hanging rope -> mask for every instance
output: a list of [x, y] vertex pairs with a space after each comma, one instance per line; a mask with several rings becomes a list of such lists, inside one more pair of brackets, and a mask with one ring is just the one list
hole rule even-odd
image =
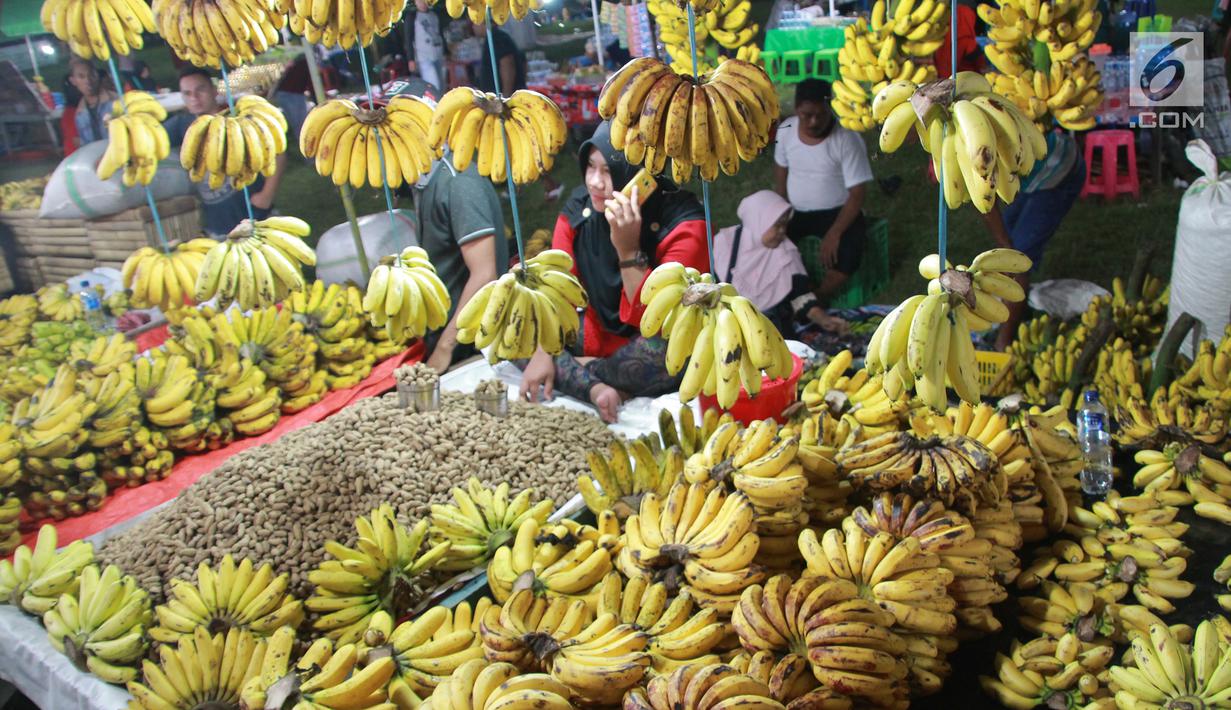
[[[168, 242], [152, 192], [147, 184], [143, 187], [161, 245], [165, 253], [170, 253], [171, 249]], [[116, 91], [123, 111], [127, 114], [127, 107], [122, 85], [114, 58], [114, 52], [108, 60], [110, 70]]]
[[[710, 273], [717, 274], [713, 258], [714, 253], [709, 182], [702, 177], [702, 198], [704, 214], [708, 258]], [[696, 18], [692, 2], [687, 3], [687, 15], [692, 67], [692, 73], [694, 82], [698, 81], [698, 62], [696, 32], [695, 28]]]
[[[388, 186], [387, 174], [385, 165], [386, 161], [379, 129], [374, 127], [374, 134], [376, 139], [378, 158], [381, 174], [382, 186], [391, 226], [396, 232], [397, 226], [391, 192]], [[370, 81], [369, 76], [365, 50], [357, 34], [356, 43], [361, 65], [361, 72], [368, 98], [370, 108], [375, 109], [374, 95]]]
[[[944, 171], [943, 148], [933, 148], [942, 151], [941, 160], [937, 161], [937, 177], [939, 194], [938, 235], [938, 252], [941, 274], [946, 270], [948, 241], [948, 209], [944, 194]], [[950, 30], [949, 34], [951, 67], [950, 78], [952, 82], [950, 106], [957, 96], [956, 82], [957, 68], [957, 18], [956, 3], [952, 3], [950, 10]], [[942, 130], [942, 144], [948, 129], [947, 122]]]
[[[508, 136], [503, 115], [500, 118], [500, 127], [503, 138], [504, 156], [506, 164], [507, 186], [513, 220], [515, 241], [520, 263], [525, 261], [516, 191], [514, 182]], [[498, 98], [503, 99], [501, 91], [498, 63], [495, 53], [492, 28], [493, 20], [490, 5], [486, 9], [486, 33], [489, 57], [492, 67], [492, 73], [495, 92]]]
[[[230, 114], [235, 115], [235, 107], [229, 82], [229, 78], [226, 67], [226, 61], [221, 61], [220, 65], [226, 98]], [[245, 185], [242, 190], [249, 221], [255, 222], [252, 204], [248, 186]]]

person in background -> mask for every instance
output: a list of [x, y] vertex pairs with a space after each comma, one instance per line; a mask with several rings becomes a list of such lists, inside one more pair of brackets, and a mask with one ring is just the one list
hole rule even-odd
[[[1019, 193], [1013, 203], [1003, 206], [998, 204], [984, 217], [997, 247], [1015, 248], [1029, 256], [1037, 269], [1043, 258], [1044, 249], [1079, 196], [1085, 179], [1086, 165], [1073, 134], [1055, 128], [1046, 134], [1048, 151], [1046, 158], [1036, 163], [1031, 173], [1022, 181]], [[995, 345], [998, 350], [1004, 350], [1013, 340], [1026, 309], [1024, 302], [1006, 304], [1010, 316], [999, 328]], [[1025, 291], [1029, 286], [1029, 273], [1014, 276]]]
[[718, 278], [731, 284], [769, 318], [786, 339], [794, 337], [797, 323], [810, 321], [824, 327], [828, 322], [818, 300], [812, 292], [808, 276], [798, 249], [787, 238], [787, 226], [792, 215], [791, 205], [773, 190], [762, 190], [742, 199], [738, 209], [740, 225], [726, 228], [714, 235], [714, 263]]
[[[794, 115], [784, 120], [778, 129], [774, 151], [774, 190], [789, 201], [795, 212], [788, 226], [788, 235], [797, 245], [806, 236], [820, 236], [819, 261], [825, 268], [823, 279], [815, 288], [816, 295], [823, 301], [835, 293], [858, 267], [863, 252], [867, 226], [862, 210], [868, 184], [873, 177], [863, 140], [859, 135], [839, 125], [830, 108], [830, 83], [817, 79], [807, 79], [796, 85]], [[839, 328], [839, 319], [828, 320], [828, 328]]]
[[414, 58], [419, 75], [436, 89], [438, 97], [446, 90], [445, 81], [445, 56], [443, 39], [438, 16], [424, 0], [415, 0], [416, 11], [413, 24], [414, 40]]
[[71, 74], [64, 78], [61, 88], [64, 98], [63, 111], [59, 121], [62, 139], [63, 152], [65, 157], [71, 155], [79, 146], [76, 124], [76, 117], [77, 107], [81, 100], [82, 96], [71, 80]]
[[[981, 71], [982, 53], [976, 38], [978, 17], [975, 10], [968, 0], [960, 0], [956, 3], [958, 36], [957, 49], [957, 57], [958, 71]], [[947, 30], [944, 41], [933, 57], [939, 80], [951, 76], [951, 60], [952, 56], [951, 33]]]
[[574, 270], [589, 297], [575, 354], [567, 351], [554, 358], [540, 349], [525, 366], [519, 394], [528, 401], [551, 398], [555, 390], [595, 406], [604, 421], [615, 422], [622, 402], [630, 397], [659, 395], [676, 390], [684, 373], [668, 374], [665, 363], [666, 343], [661, 337], [643, 338], [638, 328], [645, 308], [640, 301], [640, 288], [653, 267], [672, 260], [705, 272], [709, 270], [703, 209], [693, 195], [661, 180], [658, 189], [640, 206], [637, 190], [629, 197], [620, 192], [639, 170], [611, 145], [609, 123], [603, 122], [580, 150], [578, 157], [585, 184], [575, 190], [565, 204], [555, 226], [551, 247], [568, 252], [574, 258]]
[[106, 138], [107, 134], [105, 123], [109, 118], [113, 102], [117, 98], [117, 94], [104, 79], [100, 70], [92, 63], [75, 55], [69, 62], [69, 81], [81, 95], [76, 111], [75, 122], [77, 134], [77, 147]]
[[[188, 127], [199, 116], [225, 111], [226, 107], [219, 104], [218, 90], [208, 72], [198, 67], [187, 67], [179, 73], [179, 89], [184, 100], [186, 111], [174, 114], [164, 122], [171, 144], [176, 147], [181, 144]], [[207, 180], [194, 184], [203, 206], [205, 231], [216, 237], [226, 236], [239, 222], [248, 217], [243, 191], [235, 189], [229, 177], [219, 189], [210, 189]], [[260, 220], [270, 215], [277, 190], [286, 169], [286, 152], [276, 158], [276, 172], [268, 178], [260, 176], [248, 187], [254, 217]], [[178, 154], [178, 147], [173, 149], [173, 153]]]
[[503, 213], [499, 198], [491, 181], [479, 175], [475, 161], [460, 174], [453, 167], [451, 153], [447, 151], [442, 159], [435, 161], [424, 186], [415, 190], [418, 242], [428, 253], [451, 297], [451, 310], [448, 323], [442, 330], [428, 334], [425, 341], [429, 354], [425, 363], [443, 374], [450, 366], [478, 353], [472, 344], [458, 344], [456, 313], [481, 287], [505, 273], [508, 263], [508, 243], [504, 236]]

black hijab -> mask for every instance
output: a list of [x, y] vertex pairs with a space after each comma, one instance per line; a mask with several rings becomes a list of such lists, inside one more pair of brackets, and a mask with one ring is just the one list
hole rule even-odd
[[[588, 191], [584, 184], [573, 192], [562, 211], [574, 232], [573, 248], [580, 279], [588, 294], [590, 303], [605, 330], [624, 337], [630, 337], [638, 332], [638, 328], [625, 324], [620, 318], [620, 304], [623, 287], [617, 252], [611, 242], [610, 227], [604, 214], [594, 210]], [[666, 178], [658, 177], [659, 188], [641, 207], [642, 219], [641, 250], [651, 258], [651, 268], [658, 265], [654, 260], [658, 244], [683, 221], [705, 219], [702, 207], [693, 194], [682, 190]], [[615, 191], [621, 190], [636, 174], [641, 166], [631, 164], [611, 145], [609, 122], [602, 122], [590, 139], [581, 145], [579, 159], [583, 181], [592, 150], [598, 150], [606, 159]]]

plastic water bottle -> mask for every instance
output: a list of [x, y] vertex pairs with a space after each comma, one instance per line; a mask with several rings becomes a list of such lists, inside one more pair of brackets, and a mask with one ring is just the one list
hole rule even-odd
[[1107, 427], [1107, 409], [1100, 403], [1097, 391], [1089, 390], [1084, 394], [1083, 403], [1077, 415], [1077, 428], [1079, 444], [1083, 454], [1084, 465], [1079, 477], [1083, 492], [1088, 495], [1102, 497], [1110, 490], [1112, 482], [1112, 453], [1110, 437]]
[[81, 290], [79, 295], [83, 306], [84, 314], [83, 319], [96, 331], [102, 331], [105, 327], [105, 316], [103, 312], [101, 300], [96, 290], [89, 285], [87, 280], [80, 283]]

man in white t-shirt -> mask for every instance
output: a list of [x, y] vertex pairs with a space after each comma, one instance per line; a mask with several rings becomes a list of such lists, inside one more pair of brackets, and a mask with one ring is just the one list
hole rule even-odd
[[788, 226], [788, 235], [796, 243], [808, 235], [820, 238], [819, 261], [827, 269], [815, 293], [823, 300], [842, 286], [859, 265], [864, 247], [866, 224], [861, 211], [868, 184], [873, 177], [863, 140], [859, 135], [839, 125], [830, 109], [831, 88], [827, 81], [808, 79], [796, 85], [794, 115], [784, 120], [778, 128], [775, 149], [775, 190], [792, 204], [794, 214]]

